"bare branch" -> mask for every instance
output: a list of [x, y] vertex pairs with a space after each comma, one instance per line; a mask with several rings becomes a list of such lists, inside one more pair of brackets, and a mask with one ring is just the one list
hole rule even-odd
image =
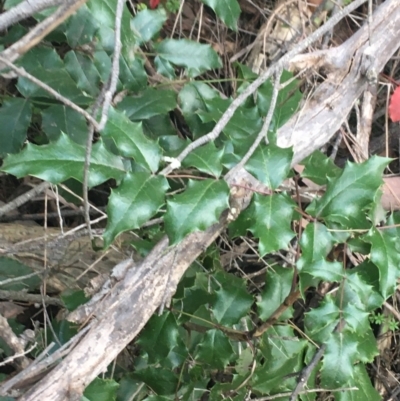
[[0, 31], [3, 31], [10, 26], [18, 22], [31, 16], [36, 13], [48, 8], [62, 4], [65, 0], [37, 0], [34, 2], [26, 0], [0, 15]]

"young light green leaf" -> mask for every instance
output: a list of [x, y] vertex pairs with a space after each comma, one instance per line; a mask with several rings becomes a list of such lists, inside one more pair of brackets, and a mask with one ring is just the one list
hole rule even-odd
[[400, 247], [398, 238], [393, 236], [385, 230], [380, 230], [372, 228], [365, 238], [367, 240], [371, 243], [371, 261], [379, 268], [379, 288], [382, 295], [385, 299], [392, 295], [395, 291], [397, 278], [400, 276]]
[[147, 119], [160, 114], [165, 114], [172, 110], [176, 107], [176, 96], [174, 92], [169, 90], [157, 90], [149, 88], [138, 96], [132, 97], [133, 96], [126, 97], [119, 103], [117, 108], [125, 113], [132, 120], [140, 120]]
[[[24, 149], [19, 153], [15, 155], [9, 155], [5, 160], [1, 169], [6, 172], [14, 175], [19, 178], [29, 175], [35, 176], [55, 184], [59, 183], [69, 178], [74, 178], [79, 181], [83, 181], [83, 174], [85, 154], [85, 147], [79, 145], [74, 142], [66, 135], [62, 134], [56, 142], [47, 145], [39, 146], [28, 143]], [[99, 141], [93, 147], [91, 155], [91, 163], [89, 173], [89, 188], [100, 184], [111, 178], [120, 179], [126, 174], [122, 159], [112, 154], [105, 148], [103, 142]]]
[[194, 359], [199, 362], [208, 364], [218, 369], [224, 369], [229, 362], [232, 357], [234, 353], [231, 345], [226, 335], [219, 330], [208, 330], [205, 336], [203, 341], [199, 345], [197, 350], [194, 354]]
[[85, 118], [80, 114], [74, 110], [63, 105], [53, 105], [42, 111], [42, 128], [49, 140], [54, 141], [58, 140], [62, 132], [63, 132], [75, 142], [81, 145], [85, 145], [87, 141], [88, 130]]
[[137, 42], [139, 46], [140, 45], [151, 40], [161, 29], [163, 25], [167, 19], [167, 14], [164, 8], [160, 7], [159, 9], [153, 10], [146, 9], [139, 12], [136, 15], [131, 21], [130, 25]]
[[260, 144], [244, 167], [252, 174], [271, 189], [276, 189], [287, 177], [290, 171], [293, 154], [293, 150], [290, 148], [281, 148], [275, 145], [271, 144], [270, 145]]
[[222, 66], [222, 62], [216, 52], [208, 45], [202, 44], [185, 39], [175, 40], [177, 39], [166, 39], [159, 43], [155, 48], [158, 55], [162, 58], [178, 66], [186, 68], [189, 76], [191, 77], [195, 77], [210, 69], [220, 68]]
[[342, 224], [344, 228], [364, 228], [369, 225], [365, 217], [365, 209], [371, 206], [375, 199], [376, 194], [382, 184], [382, 173], [390, 159], [374, 156], [363, 163], [357, 164], [348, 162], [341, 175], [336, 179], [329, 182], [327, 189], [322, 198], [314, 202], [307, 208], [307, 212], [317, 217], [322, 218], [328, 221], [335, 222]]
[[[274, 266], [273, 269], [268, 269], [265, 282], [265, 287], [257, 301], [258, 313], [259, 318], [264, 321], [268, 319], [272, 314], [284, 301], [289, 294], [291, 290], [294, 272], [293, 269], [280, 267], [281, 266]], [[292, 312], [290, 307], [285, 314], [280, 315], [281, 320], [285, 320], [292, 317]]]
[[112, 191], [107, 208], [108, 220], [106, 230], [104, 234], [104, 243], [105, 247], [109, 246], [117, 235], [124, 231], [138, 228], [154, 215], [165, 202], [165, 193], [169, 186], [167, 181], [164, 177], [158, 176], [152, 176], [146, 172], [138, 172], [134, 173], [128, 173], [124, 178], [120, 186]]
[[227, 326], [232, 326], [240, 321], [241, 318], [247, 314], [253, 303], [253, 298], [247, 290], [245, 280], [221, 272], [216, 274], [215, 278], [221, 286], [215, 293], [216, 295], [215, 302], [211, 307], [212, 312], [218, 323]]
[[231, 29], [237, 31], [237, 22], [241, 12], [239, 4], [236, 0], [200, 0], [205, 4], [210, 7], [223, 22], [227, 26]]
[[4, 100], [0, 110], [0, 156], [3, 157], [8, 153], [15, 153], [19, 152], [27, 136], [27, 130], [31, 120], [32, 110], [31, 112], [32, 107], [29, 100], [21, 98], [9, 98]]
[[223, 148], [218, 150], [213, 142], [209, 143], [196, 149], [187, 156], [183, 161], [182, 165], [186, 167], [194, 167], [203, 172], [212, 175], [217, 178], [219, 177], [222, 171], [222, 167], [221, 160], [223, 152]]
[[342, 332], [337, 333], [333, 333], [326, 342], [327, 347], [324, 356], [321, 374], [322, 387], [330, 389], [347, 386], [349, 381], [354, 377], [354, 364], [358, 357], [357, 346], [357, 342]]
[[229, 189], [225, 181], [208, 180], [197, 181], [189, 180], [187, 190], [167, 201], [167, 211], [164, 218], [165, 225], [165, 229], [170, 241], [170, 245], [178, 244], [187, 234], [196, 231], [201, 231], [206, 229], [217, 221], [222, 211], [229, 207]]
[[157, 171], [161, 157], [161, 149], [156, 143], [144, 136], [141, 123], [136, 123], [129, 120], [125, 114], [117, 110], [110, 108], [108, 121], [102, 133], [102, 136], [112, 138], [115, 142], [121, 155], [134, 158], [136, 162], [143, 166], [144, 168], [153, 172]]

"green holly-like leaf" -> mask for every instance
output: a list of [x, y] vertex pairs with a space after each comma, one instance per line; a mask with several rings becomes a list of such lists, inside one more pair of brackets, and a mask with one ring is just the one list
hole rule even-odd
[[157, 45], [155, 49], [159, 57], [164, 59], [178, 66], [186, 68], [189, 76], [194, 77], [199, 75], [208, 70], [221, 67], [222, 63], [216, 52], [208, 45], [202, 44], [185, 39], [175, 40], [177, 39], [166, 39]]
[[257, 365], [251, 380], [251, 386], [254, 390], [262, 392], [262, 394], [273, 394], [279, 392], [289, 391], [293, 389], [296, 383], [296, 378], [290, 374], [301, 370], [304, 362], [303, 357], [303, 353], [307, 345], [307, 341], [298, 339], [289, 325], [281, 326], [276, 325], [269, 329], [263, 336], [259, 348], [265, 362]]
[[326, 342], [327, 347], [324, 356], [321, 372], [321, 381], [322, 387], [329, 389], [348, 386], [347, 385], [350, 379], [354, 378], [354, 364], [358, 357], [357, 342], [350, 336], [346, 336], [345, 333], [340, 332], [338, 333], [333, 333]]
[[210, 143], [196, 149], [187, 156], [183, 161], [182, 165], [186, 167], [194, 167], [203, 172], [214, 176], [218, 178], [222, 171], [222, 167], [221, 160], [223, 152], [223, 149], [218, 150], [215, 146], [211, 141]]
[[290, 148], [281, 148], [272, 144], [270, 145], [260, 144], [248, 162], [245, 166], [246, 170], [252, 174], [271, 189], [275, 189], [286, 179], [291, 168], [291, 163], [293, 155], [293, 150]]
[[136, 15], [131, 21], [131, 28], [138, 44], [140, 45], [145, 42], [147, 42], [153, 38], [161, 29], [163, 25], [167, 19], [167, 14], [164, 8], [160, 7], [159, 9], [153, 10], [146, 9], [139, 12]]
[[170, 241], [170, 245], [174, 245], [181, 241], [186, 235], [192, 232], [204, 230], [217, 221], [222, 211], [229, 207], [229, 189], [225, 181], [208, 180], [197, 181], [189, 180], [187, 190], [167, 201], [167, 211], [164, 218], [165, 225], [165, 229]]
[[231, 29], [237, 31], [237, 22], [241, 12], [239, 4], [236, 0], [200, 0], [205, 4], [211, 8], [212, 8], [215, 13], [224, 23], [227, 26]]
[[65, 33], [67, 40], [68, 44], [73, 48], [77, 46], [81, 46], [88, 43], [92, 42], [94, 35], [99, 27], [98, 22], [93, 19], [93, 15], [89, 10], [86, 5], [83, 5], [68, 19], [65, 28]]
[[42, 128], [49, 140], [54, 141], [58, 140], [62, 132], [69, 136], [73, 141], [81, 145], [85, 145], [87, 141], [88, 130], [85, 118], [81, 114], [70, 108], [62, 105], [53, 105], [46, 109], [42, 113]]
[[4, 100], [0, 109], [0, 156], [3, 157], [8, 153], [15, 153], [19, 152], [27, 136], [27, 132], [31, 119], [31, 114], [32, 114], [30, 101], [22, 98], [9, 98]]
[[241, 214], [236, 222], [231, 225], [232, 230], [231, 235], [237, 235], [244, 231], [243, 229], [248, 230], [254, 234], [259, 240], [259, 251], [261, 257], [268, 253], [287, 248], [289, 241], [293, 238], [294, 234], [290, 227], [292, 216], [296, 204], [285, 194], [276, 194], [268, 196], [264, 196], [259, 194], [255, 194], [253, 201], [248, 209]]
[[142, 381], [151, 388], [154, 393], [160, 396], [166, 395], [164, 396], [175, 394], [176, 390], [178, 387], [179, 380], [178, 376], [169, 369], [151, 367], [147, 367], [147, 368], [135, 370], [133, 377], [138, 379]]
[[151, 318], [144, 329], [141, 333], [138, 343], [148, 355], [149, 359], [149, 364], [153, 364], [161, 362], [168, 357], [175, 347], [184, 347], [184, 346], [180, 337], [179, 330], [175, 317], [172, 313], [165, 313], [161, 316], [155, 315]]
[[[70, 139], [67, 135], [62, 134], [57, 141], [46, 145], [39, 146], [28, 143], [24, 149], [19, 153], [15, 155], [10, 155], [5, 159], [1, 169], [6, 172], [14, 175], [19, 178], [29, 175], [35, 176], [51, 183], [57, 184], [69, 178], [74, 178], [82, 183], [85, 154], [85, 147], [77, 144]], [[112, 178], [119, 180], [126, 174], [122, 159], [109, 152], [105, 147], [102, 141], [98, 141], [93, 147], [91, 155], [91, 163], [89, 171], [89, 188], [98, 185]]]
[[[273, 117], [270, 129], [270, 131], [275, 131], [288, 121], [291, 118], [298, 108], [301, 100], [303, 96], [299, 89], [299, 81], [294, 79], [291, 72], [284, 70], [281, 75], [280, 82], [285, 85], [278, 93], [277, 106], [274, 111]], [[270, 105], [273, 90], [273, 86], [270, 80], [268, 80], [257, 90], [257, 104], [260, 114], [264, 116], [267, 115]], [[289, 84], [286, 83], [291, 80]], [[269, 137], [270, 140], [274, 138]], [[249, 74], [246, 73], [250, 78]]]
[[366, 238], [371, 244], [371, 253], [370, 259], [379, 268], [379, 288], [382, 295], [385, 299], [393, 294], [396, 287], [396, 281], [400, 274], [400, 248], [397, 237], [393, 237], [389, 231], [372, 228], [366, 237]]
[[326, 260], [326, 257], [333, 247], [335, 240], [324, 224], [315, 222], [308, 224], [302, 235], [300, 243], [302, 250], [302, 255], [297, 263], [301, 284], [301, 288], [303, 289], [310, 284], [309, 279], [311, 277], [328, 281], [340, 281], [343, 277], [343, 267], [341, 263], [337, 262], [330, 262]]
[[139, 95], [134, 97], [132, 96], [126, 97], [119, 103], [117, 108], [125, 113], [132, 120], [141, 120], [150, 118], [154, 116], [167, 113], [176, 107], [176, 96], [174, 92], [169, 90], [156, 90], [152, 88], [148, 88]]
[[371, 383], [371, 380], [366, 370], [365, 365], [361, 364], [354, 365], [354, 373], [353, 378], [349, 378], [349, 381], [347, 387], [354, 387], [359, 389], [355, 390], [341, 391], [335, 392], [335, 401], [381, 401], [382, 398], [378, 392]]
[[247, 290], [245, 281], [234, 276], [222, 272], [215, 275], [215, 278], [221, 287], [215, 291], [215, 301], [211, 308], [214, 316], [218, 323], [228, 326], [231, 326], [238, 323], [241, 318], [247, 314], [254, 301], [252, 296]]
[[146, 172], [137, 172], [135, 173], [128, 173], [124, 178], [120, 186], [112, 191], [107, 208], [108, 220], [106, 230], [104, 234], [104, 242], [106, 247], [110, 245], [116, 236], [120, 234], [121, 232], [138, 228], [156, 213], [165, 201], [165, 193], [169, 186], [167, 181], [164, 177], [158, 176], [152, 176]]
[[320, 343], [324, 343], [330, 336], [337, 325], [339, 321], [340, 315], [340, 310], [335, 301], [331, 296], [327, 296], [318, 308], [313, 308], [310, 312], [306, 313], [304, 322], [307, 335], [309, 335], [311, 338]]
[[218, 92], [205, 83], [200, 81], [195, 81], [187, 84], [181, 90], [178, 95], [179, 102], [182, 113], [195, 139], [208, 133], [212, 128], [214, 124], [212, 122], [204, 123], [201, 119], [198, 114], [200, 111], [205, 112], [208, 110], [206, 101], [219, 96]]
[[382, 183], [382, 173], [390, 159], [375, 156], [363, 163], [357, 164], [348, 162], [341, 175], [328, 183], [326, 192], [319, 200], [315, 201], [307, 208], [307, 212], [320, 218], [324, 218], [327, 221], [340, 223], [345, 228], [366, 228], [369, 224], [365, 217], [365, 210], [374, 203], [376, 195]]
[[104, 137], [112, 138], [117, 146], [122, 156], [134, 158], [136, 162], [140, 164], [145, 168], [153, 172], [157, 171], [161, 157], [161, 149], [156, 143], [144, 136], [141, 123], [135, 123], [129, 120], [125, 114], [117, 110], [110, 109], [109, 116], [106, 126], [102, 133]]
[[370, 327], [369, 318], [369, 313], [362, 310], [358, 308], [352, 304], [345, 304], [343, 308], [343, 316], [346, 322], [346, 328], [351, 331], [362, 333], [366, 333]]
[[209, 365], [218, 369], [222, 369], [226, 367], [232, 357], [234, 353], [232, 346], [229, 341], [227, 337], [219, 330], [208, 330], [203, 340], [199, 345], [197, 351], [194, 356], [194, 358], [196, 361], [209, 364]]
[[307, 178], [319, 185], [326, 185], [330, 181], [336, 178], [340, 175], [341, 171], [334, 163], [331, 158], [327, 157], [326, 155], [319, 151], [315, 151], [309, 156], [300, 163], [305, 167], [301, 175], [302, 177]]
[[[268, 319], [272, 314], [283, 302], [289, 294], [291, 290], [294, 272], [293, 269], [287, 268], [283, 268], [279, 266], [274, 266], [272, 269], [268, 269], [265, 282], [265, 287], [257, 301], [258, 313], [259, 318], [264, 321]], [[292, 311], [290, 307], [286, 312], [281, 315], [280, 319], [285, 320], [291, 317]]]
[[106, 401], [115, 400], [117, 395], [117, 391], [120, 385], [115, 381], [110, 379], [105, 379], [95, 378], [84, 391], [84, 397], [91, 401]]
[[[23, 56], [19, 63], [25, 70], [37, 78], [51, 87], [56, 91], [78, 104], [89, 104], [93, 101], [93, 97], [88, 94], [81, 91], [74, 80], [68, 72], [63, 61], [53, 48], [35, 47]], [[17, 88], [23, 96], [27, 98], [35, 97], [54, 98], [50, 94], [36, 85], [26, 78], [20, 77], [18, 80]]]

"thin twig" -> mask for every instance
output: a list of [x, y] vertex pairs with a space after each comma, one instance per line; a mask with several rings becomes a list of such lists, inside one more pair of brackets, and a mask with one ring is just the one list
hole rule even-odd
[[[288, 62], [296, 55], [305, 50], [313, 43], [330, 30], [342, 19], [368, 0], [355, 0], [342, 10], [309, 36], [300, 42], [290, 51], [264, 72], [243, 91], [231, 104], [221, 117], [211, 132], [206, 135], [199, 138], [186, 147], [175, 159], [177, 162], [181, 162], [192, 151], [205, 144], [215, 140], [226, 126], [236, 111], [250, 95], [254, 93], [258, 88], [274, 74], [281, 69], [285, 67]], [[172, 171], [174, 166], [169, 165], [160, 172], [161, 175], [168, 175]]]
[[280, 79], [282, 72], [282, 68], [276, 72], [275, 77], [275, 81], [273, 87], [273, 91], [272, 95], [269, 109], [264, 123], [258, 135], [248, 151], [238, 164], [234, 167], [226, 174], [225, 179], [233, 175], [245, 165], [253, 154], [263, 139], [265, 138], [267, 143], [268, 143], [267, 135], [274, 113], [277, 101], [279, 90], [280, 83]]
[[89, 176], [90, 162], [93, 140], [94, 130], [100, 131], [104, 129], [108, 119], [108, 114], [110, 105], [117, 86], [119, 74], [119, 68], [121, 49], [121, 23], [125, 0], [118, 0], [116, 11], [115, 20], [114, 50], [112, 63], [112, 67], [108, 81], [102, 92], [97, 100], [98, 105], [95, 105], [92, 111], [93, 119], [97, 111], [98, 107], [102, 101], [103, 103], [100, 122], [97, 126], [93, 124], [89, 127], [89, 129], [86, 146], [84, 166], [83, 177], [83, 188], [84, 210], [85, 223], [89, 231], [89, 236], [92, 241], [93, 239], [93, 235], [91, 230], [90, 215], [90, 206], [88, 196], [88, 188]]
[[4, 31], [6, 29], [10, 26], [16, 23], [33, 15], [38, 12], [42, 11], [48, 8], [62, 4], [65, 0], [37, 0], [33, 2], [28, 0], [26, 0], [0, 15], [0, 31]]
[[0, 216], [2, 216], [10, 212], [11, 211], [16, 209], [35, 197], [35, 196], [48, 188], [50, 184], [47, 182], [43, 182], [38, 185], [32, 189], [26, 192], [0, 208]]
[[97, 128], [98, 124], [96, 120], [85, 110], [76, 105], [75, 103], [65, 97], [61, 95], [54, 89], [32, 75], [25, 71], [25, 69], [18, 67], [0, 55], [0, 62], [4, 63], [8, 67], [21, 77], [23, 77], [29, 80], [53, 96], [57, 100], [74, 110], [85, 117], [87, 121], [88, 121], [92, 124]]

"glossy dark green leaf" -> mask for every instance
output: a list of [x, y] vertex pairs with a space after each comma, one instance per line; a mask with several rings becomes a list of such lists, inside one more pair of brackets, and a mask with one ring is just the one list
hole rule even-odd
[[309, 223], [303, 233], [300, 241], [302, 252], [302, 257], [298, 260], [297, 265], [300, 275], [300, 280], [304, 279], [303, 275], [309, 275], [316, 278], [328, 281], [340, 281], [343, 277], [343, 267], [341, 263], [328, 261], [326, 258], [328, 254], [331, 250], [334, 244], [334, 238], [323, 224], [315, 222], [316, 223]]
[[61, 105], [54, 105], [49, 107], [42, 112], [42, 128], [49, 140], [54, 141], [58, 140], [62, 132], [75, 142], [81, 145], [85, 145], [87, 141], [88, 129], [85, 118], [80, 114], [71, 108]]
[[95, 378], [84, 391], [84, 397], [91, 401], [111, 401], [116, 399], [116, 396], [119, 385], [116, 381], [109, 379], [105, 379]]
[[213, 122], [204, 123], [198, 115], [199, 111], [208, 112], [207, 101], [220, 96], [218, 92], [209, 85], [200, 81], [193, 81], [195, 82], [190, 82], [185, 85], [178, 94], [179, 104], [186, 122], [195, 138], [197, 138], [205, 134], [211, 130], [214, 125]]
[[221, 175], [223, 166], [222, 168], [221, 160], [223, 152], [223, 149], [218, 150], [212, 142], [210, 142], [205, 145], [196, 149], [187, 156], [183, 161], [182, 165], [186, 167], [194, 167], [203, 172], [214, 176], [217, 178]]
[[346, 387], [348, 382], [354, 377], [354, 364], [357, 359], [357, 342], [347, 336], [343, 333], [339, 332], [340, 333], [334, 333], [327, 339], [326, 343], [327, 347], [324, 355], [321, 373], [321, 383], [324, 388], [330, 388]]
[[331, 335], [338, 323], [341, 316], [339, 307], [336, 305], [335, 301], [331, 296], [327, 296], [318, 307], [305, 314], [304, 325], [305, 323], [306, 334], [319, 343], [324, 343]]
[[209, 330], [204, 337], [204, 339], [199, 345], [197, 351], [194, 356], [195, 360], [200, 363], [207, 364], [214, 367], [218, 369], [222, 369], [226, 367], [233, 355], [233, 350], [231, 345], [227, 337], [219, 330]]
[[225, 25], [232, 29], [236, 31], [237, 29], [237, 22], [241, 12], [239, 4], [236, 0], [200, 0], [206, 5], [213, 9], [217, 16], [223, 21]]
[[152, 389], [152, 391], [158, 395], [174, 395], [179, 382], [178, 376], [169, 369], [166, 369], [154, 367], [147, 367], [147, 368], [136, 370], [133, 376], [141, 380], [148, 386]]
[[153, 10], [146, 9], [139, 12], [136, 15], [131, 21], [130, 25], [134, 35], [138, 44], [141, 44], [150, 40], [160, 31], [163, 25], [167, 19], [167, 14], [164, 8], [160, 7], [159, 9]]
[[359, 389], [357, 390], [339, 391], [335, 393], [335, 401], [379, 401], [382, 399], [378, 392], [374, 387], [364, 365], [358, 364], [353, 367], [354, 377], [349, 379], [348, 385], [345, 387], [355, 387]]
[[119, 102], [117, 109], [123, 111], [132, 120], [138, 120], [147, 119], [160, 114], [165, 114], [172, 110], [176, 107], [176, 96], [174, 92], [169, 90], [157, 90], [150, 88], [148, 88], [141, 94], [135, 97], [131, 96], [124, 98], [120, 104]]
[[174, 315], [168, 312], [160, 316], [156, 315], [153, 316], [146, 325], [145, 329], [141, 333], [138, 343], [147, 353], [149, 357], [149, 364], [159, 363], [166, 359], [175, 347], [182, 347], [183, 345], [179, 332], [179, 328]]
[[301, 175], [302, 177], [307, 178], [319, 185], [326, 185], [330, 181], [340, 175], [341, 171], [334, 163], [331, 159], [321, 152], [319, 151], [315, 151], [309, 156], [300, 163], [305, 167]]
[[63, 292], [60, 296], [60, 297], [68, 311], [72, 311], [74, 310], [79, 306], [87, 302], [88, 300], [83, 290], [77, 290], [67, 289], [67, 290]]
[[211, 69], [220, 68], [222, 65], [220, 58], [210, 45], [202, 44], [185, 39], [175, 40], [177, 39], [165, 39], [155, 47], [156, 52], [159, 56], [175, 65], [186, 68], [189, 77], [195, 77]]
[[247, 229], [255, 235], [259, 240], [259, 251], [261, 256], [282, 249], [287, 249], [288, 245], [294, 234], [290, 226], [291, 221], [295, 206], [295, 204], [287, 195], [281, 194], [267, 195], [255, 194], [251, 204], [230, 227], [230, 234], [234, 236], [244, 235]]
[[68, 43], [72, 48], [86, 44], [92, 42], [94, 35], [98, 28], [98, 24], [89, 10], [85, 4], [79, 8], [75, 14], [74, 14], [67, 20], [65, 33]]
[[296, 378], [291, 375], [291, 373], [299, 371], [303, 365], [303, 353], [306, 347], [307, 342], [303, 340], [299, 340], [294, 334], [293, 330], [288, 326], [274, 326], [267, 331], [263, 336], [263, 340], [259, 347], [264, 359], [264, 363], [257, 366], [251, 379], [251, 386], [254, 390], [262, 392], [262, 394], [273, 394], [288, 391], [292, 391], [296, 383]]
[[328, 221], [340, 223], [343, 227], [354, 228], [365, 228], [369, 225], [365, 217], [365, 209], [375, 201], [375, 197], [382, 183], [382, 173], [389, 161], [389, 159], [373, 156], [364, 163], [356, 164], [348, 162], [345, 167], [341, 175], [328, 183], [326, 192], [320, 199], [314, 202], [307, 208], [307, 212], [320, 218], [324, 218]]
[[[294, 271], [290, 268], [285, 268], [278, 266], [274, 266], [273, 268], [269, 268], [266, 275], [265, 286], [260, 296], [257, 301], [258, 313], [259, 318], [264, 321], [268, 319], [284, 301], [285, 299], [290, 293], [292, 285]], [[286, 312], [280, 316], [281, 320], [285, 320], [292, 317], [292, 308], [288, 308]]]
[[138, 123], [130, 121], [125, 114], [117, 110], [111, 108], [109, 112], [109, 117], [106, 126], [102, 132], [103, 137], [112, 138], [118, 148], [118, 150], [123, 156], [134, 158], [136, 162], [143, 166], [144, 168], [153, 172], [158, 171], [159, 163], [161, 156], [161, 149], [156, 143], [144, 136], [141, 123]]
[[101, 87], [101, 75], [90, 57], [82, 53], [73, 51], [69, 51], [64, 58], [65, 68], [76, 83], [75, 85], [83, 92], [88, 94], [93, 97], [95, 97], [99, 94]]
[[120, 186], [112, 191], [107, 208], [108, 221], [104, 237], [105, 247], [109, 246], [117, 235], [124, 231], [130, 230], [138, 228], [154, 215], [165, 202], [165, 193], [169, 186], [167, 181], [164, 177], [158, 176], [153, 176], [146, 172], [137, 172], [135, 173], [128, 173], [123, 180]]
[[400, 274], [400, 245], [397, 237], [394, 237], [385, 230], [380, 230], [372, 228], [366, 237], [366, 238], [371, 244], [371, 261], [379, 268], [379, 288], [382, 295], [385, 299], [394, 293], [396, 286], [396, 281]]
[[31, 121], [32, 107], [29, 100], [21, 98], [8, 98], [3, 101], [3, 103], [0, 109], [0, 156], [3, 157], [8, 153], [15, 153], [19, 152], [27, 136], [27, 131]]
[[[45, 47], [35, 47], [23, 56], [19, 63], [25, 70], [57, 91], [57, 92], [78, 104], [89, 104], [93, 101], [93, 97], [89, 94], [81, 91], [74, 80], [68, 72], [63, 61], [54, 49]], [[28, 98], [35, 97], [54, 98], [50, 94], [36, 85], [26, 78], [20, 77], [18, 80], [17, 88], [23, 96]]]
[[203, 231], [216, 222], [217, 222], [222, 211], [229, 207], [229, 189], [225, 181], [217, 181], [208, 179], [199, 181], [189, 180], [187, 189], [181, 194], [175, 196], [171, 199], [167, 201], [167, 211], [164, 218], [165, 225], [165, 229], [170, 241], [170, 246], [179, 242], [188, 234], [195, 231]]
[[216, 297], [211, 309], [216, 320], [219, 323], [226, 326], [232, 326], [238, 323], [242, 317], [243, 317], [249, 312], [250, 308], [254, 301], [252, 295], [247, 290], [245, 281], [234, 276], [231, 276], [221, 272], [214, 275], [220, 286], [215, 292]]
[[[85, 153], [85, 147], [77, 144], [63, 133], [56, 142], [41, 146], [33, 145], [29, 143], [26, 146], [21, 152], [15, 155], [11, 155], [6, 158], [1, 169], [6, 172], [14, 175], [18, 177], [23, 177], [27, 175], [32, 175], [55, 184], [59, 183], [69, 178], [74, 178], [82, 182]], [[91, 155], [91, 163], [89, 173], [89, 186], [92, 187], [100, 184], [111, 178], [120, 179], [126, 174], [126, 171], [122, 159], [107, 151], [102, 142], [98, 141], [93, 147]]]
[[258, 146], [258, 147], [244, 167], [248, 171], [258, 179], [272, 189], [276, 189], [287, 177], [291, 168], [291, 163], [293, 155], [293, 150], [290, 148], [281, 148], [273, 144], [267, 145], [263, 143]]
[[158, 73], [163, 76], [173, 81], [176, 77], [175, 70], [172, 64], [168, 61], [159, 56], [155, 56], [154, 63]]

